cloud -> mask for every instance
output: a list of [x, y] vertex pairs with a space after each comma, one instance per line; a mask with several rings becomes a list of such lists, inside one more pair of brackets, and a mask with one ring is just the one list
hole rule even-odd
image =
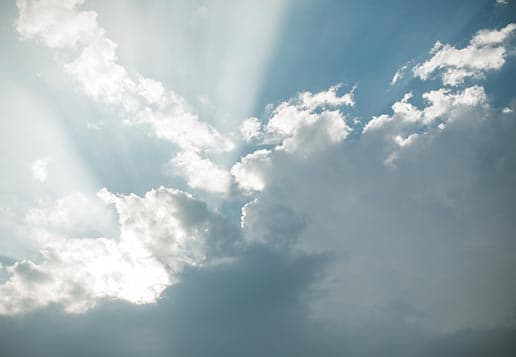
[[207, 159], [202, 159], [197, 153], [189, 151], [178, 153], [171, 163], [172, 165], [171, 174], [179, 174], [186, 178], [189, 186], [196, 189], [201, 189], [208, 192], [217, 193], [225, 193], [229, 191], [232, 181], [230, 173], [223, 169], [217, 166], [211, 161]]
[[[215, 193], [226, 193], [234, 180], [248, 202], [242, 207], [240, 231], [186, 192], [163, 188], [147, 192], [144, 196], [116, 194], [101, 189], [98, 197], [117, 211], [119, 232], [99, 228], [96, 219], [104, 213], [82, 195], [69, 195], [48, 206], [33, 208], [26, 219], [45, 238], [40, 258], [8, 264], [9, 279], [0, 286], [0, 313], [12, 316], [47, 307], [51, 315], [54, 303], [71, 313], [81, 313], [101, 304], [101, 308], [86, 315], [63, 318], [62, 342], [53, 335], [50, 349], [78, 338], [89, 354], [109, 355], [113, 347], [137, 355], [151, 353], [169, 355], [172, 350], [178, 354], [270, 355], [382, 355], [387, 350], [396, 355], [443, 355], [441, 348], [453, 355], [464, 355], [461, 340], [468, 346], [490, 332], [510, 350], [514, 329], [505, 325], [514, 310], [514, 270], [514, 223], [510, 212], [515, 212], [515, 118], [511, 111], [492, 109], [484, 88], [476, 84], [460, 89], [441, 88], [420, 94], [410, 91], [392, 105], [392, 113], [375, 116], [359, 134], [346, 123], [345, 109], [354, 105], [353, 91], [339, 96], [339, 85], [317, 93], [304, 92], [271, 108], [263, 120], [249, 118], [241, 125], [243, 141], [252, 144], [229, 172], [211, 161], [212, 154], [232, 149], [232, 143], [188, 109], [186, 101], [159, 82], [131, 73], [116, 61], [116, 44], [95, 29], [96, 38], [83, 34], [57, 40], [51, 36], [59, 22], [52, 14], [49, 23], [25, 36], [80, 50], [80, 56], [65, 67], [89, 96], [122, 110], [132, 124], [147, 125], [154, 135], [179, 147], [170, 172], [183, 175], [191, 187]], [[513, 29], [478, 32], [465, 51], [439, 44], [434, 50], [433, 64], [421, 65], [428, 77], [441, 70], [446, 85], [459, 84], [467, 78], [478, 79], [505, 59], [505, 41]], [[66, 329], [68, 321], [87, 323], [75, 325], [88, 336], [111, 336], [98, 344], [84, 343], [76, 329]], [[75, 17], [77, 2], [67, 2], [63, 13]], [[15, 346], [1, 333], [11, 351], [28, 348]], [[237, 250], [231, 265], [219, 264]], [[58, 2], [44, 2], [46, 12]], [[438, 348], [420, 351], [429, 342]], [[497, 343], [489, 343], [490, 351], [497, 351]], [[492, 333], [488, 326], [504, 326]]]
[[440, 74], [443, 84], [451, 86], [456, 86], [461, 84], [468, 78], [479, 79], [483, 79], [488, 71], [498, 70], [504, 65], [507, 55], [507, 50], [506, 43], [516, 30], [516, 24], [512, 23], [499, 30], [481, 30], [472, 38], [467, 47], [458, 49], [448, 44], [443, 44], [437, 41], [430, 53], [433, 55], [429, 60], [417, 65], [413, 69], [414, 76], [426, 81], [436, 72]]
[[54, 0], [43, 0], [39, 1], [21, 0], [17, 0], [16, 3], [19, 10], [19, 16], [16, 22], [16, 29], [23, 39], [29, 39], [37, 38], [42, 40], [47, 47], [54, 48], [75, 48], [79, 45], [88, 44], [93, 38], [103, 35], [103, 30], [99, 28], [96, 19], [98, 14], [93, 11], [85, 11], [77, 12], [75, 8], [83, 3], [85, 0], [68, 0], [64, 1]]
[[[115, 355], [136, 356], [148, 354], [155, 356], [169, 356], [173, 354], [196, 356], [214, 355], [219, 356], [261, 356], [265, 353], [302, 356], [325, 355], [331, 351], [336, 341], [324, 337], [330, 330], [307, 318], [302, 296], [303, 289], [313, 281], [324, 265], [324, 257], [291, 257], [266, 249], [254, 248], [244, 253], [234, 264], [216, 266], [205, 269], [186, 269], [184, 280], [165, 291], [158, 305], [138, 305], [104, 302], [87, 314], [76, 315], [64, 314], [54, 309], [49, 309], [16, 318], [17, 323], [12, 319], [0, 316], [0, 341], [3, 353], [10, 356], [42, 354], [59, 355], [74, 354], [78, 356], [111, 356]], [[38, 341], [33, 343], [20, 343], [21, 339], [28, 341]], [[283, 331], [290, 331], [286, 338]], [[207, 337], [199, 340], [199, 334]]]
[[[346, 123], [344, 114], [341, 112], [341, 108], [354, 105], [353, 97], [354, 87], [351, 92], [339, 96], [336, 91], [342, 86], [336, 85], [326, 90], [314, 94], [310, 92], [301, 92], [296, 97], [272, 107], [269, 115], [265, 120], [262, 133], [257, 126], [257, 121], [253, 120], [254, 131], [253, 136], [262, 137], [261, 142], [268, 145], [275, 145], [275, 150], [284, 150], [288, 152], [295, 152], [307, 155], [322, 150], [330, 145], [338, 143], [345, 139], [352, 129]], [[247, 121], [243, 124], [249, 126], [251, 122]]]
[[396, 102], [392, 105], [393, 114], [389, 115], [383, 114], [372, 118], [363, 128], [363, 134], [383, 127], [388, 124], [391, 124], [399, 129], [404, 127], [419, 126], [428, 128], [438, 120], [445, 122], [452, 120], [459, 114], [470, 109], [487, 108], [487, 96], [483, 87], [476, 85], [454, 92], [445, 88], [430, 91], [422, 94], [426, 106], [421, 110], [409, 102], [413, 97], [412, 92], [406, 93], [400, 101]]
[[[185, 279], [164, 292], [158, 305], [138, 305], [104, 302], [87, 314], [64, 314], [54, 309], [49, 309], [14, 318], [0, 317], [0, 342], [3, 354], [11, 356], [54, 355], [95, 356], [139, 356], [143, 355], [168, 356], [172, 353], [194, 357], [207, 355], [232, 356], [294, 355], [299, 356], [337, 356], [344, 352], [350, 355], [377, 356], [387, 350], [395, 356], [455, 356], [459, 355], [509, 357], [515, 353], [515, 329], [510, 326], [486, 329], [465, 330], [456, 333], [440, 334], [429, 331], [422, 331], [411, 325], [396, 324], [383, 320], [362, 327], [323, 322], [312, 319], [307, 313], [306, 290], [324, 270], [327, 259], [323, 256], [290, 256], [276, 251], [256, 248], [245, 252], [235, 264], [218, 266], [207, 269], [191, 269], [185, 272]], [[390, 308], [393, 316], [403, 311], [402, 303]], [[199, 340], [199, 334], [207, 337]]]
[[390, 85], [391, 83], [391, 86], [395, 85], [399, 80], [401, 80], [404, 75], [404, 73], [408, 66], [406, 65], [404, 65], [397, 70], [393, 76]]
[[[21, 260], [6, 268], [10, 275], [9, 279], [0, 286], [0, 314], [9, 315], [21, 314], [53, 304], [60, 304], [68, 313], [82, 313], [94, 307], [98, 301], [108, 299], [124, 300], [136, 304], [154, 303], [158, 300], [165, 288], [178, 281], [181, 273], [186, 266], [199, 266], [230, 251], [230, 247], [237, 235], [223, 219], [208, 211], [205, 204], [192, 198], [189, 194], [176, 190], [161, 188], [147, 192], [143, 198], [135, 195], [115, 195], [104, 189], [97, 194], [103, 201], [114, 206], [117, 212], [120, 232], [119, 237], [71, 237], [64, 234], [70, 229], [69, 211], [78, 207], [66, 207], [64, 201], [59, 202], [47, 212], [40, 209], [29, 214], [29, 222], [43, 228], [62, 231], [60, 235], [49, 233], [41, 251], [42, 261]], [[91, 214], [85, 210], [84, 215]]]
[[155, 134], [158, 138], [174, 142], [180, 148], [186, 151], [193, 151], [198, 153], [207, 152], [221, 152], [233, 150], [234, 146], [232, 142], [221, 135], [215, 129], [199, 120], [197, 116], [185, 110], [183, 106], [183, 100], [174, 96], [170, 101], [176, 104], [171, 104], [167, 111], [157, 111], [147, 108], [139, 113], [136, 118], [136, 123], [149, 125], [153, 130]]
[[235, 177], [235, 181], [241, 190], [248, 193], [255, 191], [262, 191], [265, 187], [266, 184], [261, 174], [266, 166], [270, 164], [270, 159], [271, 151], [266, 149], [260, 149], [262, 150], [257, 150], [252, 153], [247, 155], [232, 167], [231, 174]]
[[401, 100], [392, 105], [393, 115], [384, 114], [373, 117], [364, 127], [362, 131], [364, 135], [375, 135], [385, 137], [391, 151], [383, 162], [387, 165], [395, 165], [401, 151], [405, 150], [422, 135], [433, 134], [445, 128], [448, 122], [470, 115], [481, 117], [489, 107], [486, 94], [483, 87], [477, 85], [453, 92], [445, 88], [431, 91], [421, 94], [426, 106], [420, 109], [409, 102], [413, 97], [412, 92], [406, 93]]
[[[510, 119], [490, 107], [484, 87], [472, 86], [459, 90], [441, 88], [423, 93], [424, 105], [411, 104], [413, 94], [409, 93], [393, 105], [393, 113], [378, 117], [358, 140], [344, 139], [331, 144], [307, 157], [302, 151], [273, 149], [267, 156], [267, 165], [253, 162], [251, 173], [265, 183], [242, 209], [242, 226], [245, 239], [271, 246], [286, 247], [300, 254], [328, 254], [334, 258], [326, 272], [311, 288], [310, 313], [312, 317], [352, 326], [362, 326], [385, 320], [436, 331], [456, 331], [466, 328], [481, 328], [501, 324], [512, 314], [516, 289], [506, 289], [512, 276], [493, 280], [490, 276], [502, 277], [505, 271], [514, 269], [509, 247], [514, 225], [505, 213], [514, 211], [512, 181], [516, 172], [514, 142], [514, 118]], [[289, 112], [286, 120], [276, 127], [287, 137], [297, 129], [295, 119], [308, 122], [296, 109]], [[282, 109], [273, 109], [271, 117]], [[403, 306], [392, 313], [393, 306]], [[246, 159], [241, 164], [245, 169]]]
[[[120, 105], [130, 112], [137, 110], [139, 104], [136, 99], [137, 91], [136, 84], [129, 77], [127, 72], [124, 67], [116, 63], [116, 52], [117, 44], [107, 38], [100, 36], [90, 43], [82, 51], [80, 56], [72, 62], [65, 65], [65, 70], [81, 83], [83, 89], [86, 94], [96, 99], [106, 103]], [[147, 97], [147, 92], [145, 91], [145, 97]]]
[[44, 159], [39, 159], [33, 162], [31, 166], [32, 176], [33, 180], [41, 183], [45, 183], [47, 181], [48, 175], [48, 168], [49, 158], [42, 158]]
[[261, 123], [258, 118], [252, 117], [243, 121], [240, 126], [240, 132], [242, 137], [245, 142], [249, 142], [256, 139], [257, 140], [263, 137]]
[[301, 110], [289, 105], [279, 106], [275, 111], [273, 115], [267, 123], [267, 131], [273, 139], [281, 142], [279, 149], [289, 152], [303, 152], [306, 154], [323, 149], [329, 145], [338, 143], [346, 138], [351, 129], [345, 122], [343, 115], [338, 111], [324, 111], [319, 114]]
[[[351, 92], [338, 96], [337, 91], [342, 85], [335, 85], [326, 90], [314, 94], [310, 92], [301, 92], [295, 97], [281, 103], [275, 107], [269, 107], [270, 112], [263, 126], [257, 118], [246, 119], [240, 127], [244, 141], [250, 142], [252, 138], [257, 145], [273, 145], [273, 150], [309, 157], [323, 150], [344, 140], [351, 131], [340, 108], [354, 105], [353, 97], [354, 87]], [[246, 194], [261, 191], [266, 187], [265, 177], [262, 173], [270, 164], [271, 149], [259, 149], [241, 158], [232, 168], [231, 172], [238, 187]]]
[[328, 90], [319, 92], [314, 94], [310, 92], [304, 92], [300, 93], [298, 98], [302, 108], [312, 110], [322, 107], [329, 107], [352, 106], [354, 105], [353, 95], [355, 88], [353, 88], [351, 92], [343, 94], [342, 96], [338, 96], [337, 92], [342, 86], [342, 84], [336, 84], [338, 85], [331, 86]]

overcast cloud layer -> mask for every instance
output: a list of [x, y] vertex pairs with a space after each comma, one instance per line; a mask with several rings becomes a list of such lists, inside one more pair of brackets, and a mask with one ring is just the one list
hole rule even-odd
[[77, 356], [510, 356], [516, 354], [516, 86], [516, 9], [512, 1], [395, 2], [387, 9], [377, 2], [293, 1], [167, 1], [19, 0], [2, 4], [0, 37], [5, 58], [0, 61], [0, 125], [2, 157], [0, 161], [0, 356], [72, 355]]

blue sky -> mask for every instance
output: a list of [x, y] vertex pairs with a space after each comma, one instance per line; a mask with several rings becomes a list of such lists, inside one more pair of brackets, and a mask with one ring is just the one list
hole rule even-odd
[[0, 149], [0, 356], [66, 355], [111, 356], [277, 356], [446, 356], [469, 355], [512, 356], [516, 350], [515, 311], [516, 115], [516, 4], [512, 1], [311, 1], [307, 0], [227, 1], [18, 0], [1, 2], [0, 24]]

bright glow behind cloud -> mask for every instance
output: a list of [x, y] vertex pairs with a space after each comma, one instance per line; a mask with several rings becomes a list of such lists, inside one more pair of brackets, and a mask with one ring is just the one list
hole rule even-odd
[[[0, 288], [0, 314], [14, 315], [53, 304], [61, 304], [68, 313], [84, 313], [102, 299], [121, 299], [137, 304], [156, 302], [165, 288], [178, 281], [179, 275], [185, 266], [199, 266], [216, 254], [209, 246], [219, 239], [228, 239], [228, 231], [225, 237], [214, 236], [222, 233], [220, 218], [207, 210], [206, 205], [181, 191], [161, 188], [147, 192], [143, 198], [135, 195], [115, 195], [104, 189], [97, 194], [103, 201], [115, 206], [119, 218], [120, 236], [117, 240], [112, 237], [100, 238], [80, 237], [74, 238], [43, 231], [50, 228], [54, 231], [70, 231], [70, 216], [76, 208], [58, 204], [59, 210], [51, 206], [47, 215], [42, 208], [31, 214], [31, 221], [44, 219], [52, 220], [40, 225], [39, 234], [44, 234], [47, 238], [42, 244], [42, 262], [36, 263], [23, 259], [7, 269], [11, 276]], [[83, 216], [90, 214], [88, 206], [84, 206]]]

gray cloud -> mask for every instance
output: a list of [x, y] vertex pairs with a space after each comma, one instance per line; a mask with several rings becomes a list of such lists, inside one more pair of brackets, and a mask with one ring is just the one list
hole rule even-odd
[[[330, 146], [310, 159], [282, 151], [274, 151], [261, 173], [266, 188], [243, 211], [243, 226], [249, 225], [249, 237], [275, 244], [280, 239], [295, 240], [294, 251], [333, 253], [336, 257], [325, 276], [314, 284], [313, 317], [347, 322], [360, 325], [383, 317], [395, 303], [407, 306], [406, 312], [393, 315], [412, 324], [441, 331], [457, 330], [503, 324], [515, 307], [516, 291], [511, 283], [514, 277], [509, 272], [516, 270], [512, 256], [515, 246], [511, 238], [516, 228], [510, 214], [516, 211], [513, 185], [516, 175], [515, 116], [489, 108], [482, 99], [467, 106], [452, 101], [438, 117], [445, 127], [413, 125], [409, 131], [418, 135], [416, 140], [402, 147], [394, 140], [401, 129], [406, 133], [402, 118], [394, 118], [391, 126], [370, 134], [366, 132], [360, 139]], [[394, 151], [396, 155], [395, 166], [385, 161]]]
[[[508, 357], [515, 351], [515, 330], [509, 327], [483, 330], [468, 330], [451, 334], [435, 334], [380, 320], [362, 327], [322, 322], [308, 318], [306, 289], [323, 272], [328, 261], [324, 256], [293, 256], [256, 247], [248, 250], [234, 264], [202, 269], [190, 269], [185, 272], [182, 282], [168, 289], [158, 305], [139, 306], [105, 302], [86, 315], [66, 315], [53, 308], [16, 318], [0, 318], [0, 342], [5, 356], [36, 356], [59, 355], [90, 356], [243, 356], [283, 356], [287, 355], [308, 356], [376, 356], [380, 354], [388, 356], [454, 356], [458, 355]], [[392, 306], [392, 313], [396, 314], [404, 307]]]

